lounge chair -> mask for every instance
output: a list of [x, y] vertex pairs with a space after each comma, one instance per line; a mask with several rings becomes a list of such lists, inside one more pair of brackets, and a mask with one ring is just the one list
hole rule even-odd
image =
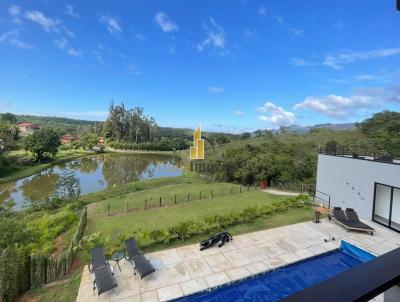
[[113, 275], [113, 271], [110, 265], [105, 256], [104, 249], [101, 245], [91, 250], [91, 261], [89, 264], [89, 270], [93, 275], [93, 291], [95, 292], [97, 286], [98, 291], [98, 295], [118, 286]]
[[375, 229], [360, 221], [360, 220], [355, 210], [351, 208], [346, 208], [345, 212], [347, 220], [352, 223], [353, 227], [353, 228], [357, 229], [361, 231], [369, 232], [372, 236], [375, 231]]
[[142, 254], [137, 245], [135, 238], [132, 238], [125, 240], [126, 254], [126, 258], [128, 261], [132, 261], [134, 257], [138, 256], [138, 255]]
[[346, 213], [339, 207], [334, 207], [331, 213], [327, 218], [332, 219], [342, 226], [348, 230], [362, 231], [370, 233], [372, 235], [375, 230], [359, 220], [357, 215], [355, 211], [352, 209], [348, 208], [346, 209]]
[[141, 279], [142, 279], [152, 273], [155, 272], [155, 269], [148, 259], [144, 256], [137, 246], [135, 238], [132, 238], [125, 240], [126, 254], [126, 258], [134, 267], [134, 274], [139, 273]]

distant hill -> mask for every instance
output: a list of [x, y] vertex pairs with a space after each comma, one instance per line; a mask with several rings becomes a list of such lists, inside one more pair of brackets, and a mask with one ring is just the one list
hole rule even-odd
[[309, 131], [313, 129], [326, 129], [335, 131], [348, 130], [355, 129], [356, 127], [356, 123], [347, 123], [339, 124], [326, 123], [322, 124], [319, 124], [311, 126], [296, 126], [298, 125], [289, 126], [287, 130], [298, 133], [304, 133]]

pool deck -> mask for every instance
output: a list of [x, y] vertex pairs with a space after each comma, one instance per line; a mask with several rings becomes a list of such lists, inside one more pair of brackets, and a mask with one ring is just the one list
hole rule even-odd
[[[332, 222], [323, 219], [321, 223], [306, 222], [235, 236], [233, 241], [226, 244], [221, 248], [214, 247], [200, 252], [198, 245], [190, 245], [146, 254], [156, 267], [156, 272], [140, 281], [134, 276], [132, 265], [124, 260], [121, 263], [121, 271], [116, 267], [114, 271], [118, 287], [99, 296], [93, 295], [92, 278], [86, 265], [84, 269], [76, 302], [105, 301], [116, 301], [120, 302], [131, 301], [167, 301], [226, 284], [267, 271], [333, 250], [339, 247], [340, 240], [331, 241], [327, 243], [323, 242], [330, 234], [338, 238], [346, 240], [377, 255], [383, 254], [400, 246], [400, 234], [369, 221], [367, 223], [375, 228], [377, 232], [372, 236], [366, 233], [350, 232]], [[376, 301], [382, 301], [379, 297]]]

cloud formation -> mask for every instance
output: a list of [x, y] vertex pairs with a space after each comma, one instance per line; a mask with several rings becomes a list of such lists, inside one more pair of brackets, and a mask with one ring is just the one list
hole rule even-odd
[[67, 4], [65, 5], [65, 9], [64, 13], [69, 16], [77, 18], [81, 17], [79, 15], [74, 9], [71, 5]]
[[326, 55], [322, 61], [309, 61], [304, 59], [298, 58], [292, 58], [292, 64], [298, 66], [327, 66], [337, 70], [342, 69], [344, 65], [360, 61], [370, 60], [371, 59], [384, 58], [393, 56], [400, 55], [400, 48], [383, 48], [385, 49], [380, 49], [361, 52], [346, 52], [335, 55]]
[[58, 38], [60, 39], [56, 39], [53, 41], [58, 48], [66, 52], [68, 55], [76, 57], [82, 57], [83, 53], [81, 50], [73, 49], [75, 48], [70, 47], [68, 41], [64, 38]]
[[204, 24], [204, 28], [206, 33], [206, 38], [197, 45], [197, 47], [198, 51], [202, 52], [204, 49], [209, 48], [213, 50], [217, 50], [220, 55], [225, 55], [229, 53], [226, 49], [226, 41], [225, 32], [223, 28], [224, 27], [219, 26], [214, 19], [210, 17], [209, 22], [209, 24]]
[[161, 28], [163, 32], [169, 33], [171, 32], [178, 31], [179, 29], [178, 25], [166, 15], [166, 13], [160, 11], [160, 12], [157, 13], [154, 18], [159, 27]]
[[219, 94], [224, 92], [224, 87], [219, 87], [211, 86], [209, 87], [208, 88], [208, 92], [211, 93], [215, 94]]
[[107, 29], [110, 34], [116, 34], [121, 32], [122, 30], [122, 28], [116, 18], [110, 15], [101, 15], [100, 18], [100, 22], [105, 25]]
[[44, 31], [49, 32], [54, 32], [58, 33], [59, 31], [58, 25], [60, 24], [60, 21], [46, 16], [42, 12], [34, 10], [32, 11], [26, 11], [24, 15], [25, 18], [40, 25]]
[[22, 24], [22, 20], [20, 18], [21, 11], [21, 7], [13, 4], [9, 6], [8, 11], [9, 15], [12, 17], [14, 23], [17, 24]]
[[244, 114], [244, 112], [240, 110], [235, 110], [233, 113], [238, 116], [243, 116]]
[[18, 48], [25, 49], [32, 49], [36, 47], [34, 44], [32, 44], [22, 41], [20, 37], [19, 31], [16, 29], [9, 31], [1, 35], [0, 36], [0, 43], [5, 43], [14, 46]]
[[261, 16], [265, 16], [267, 14], [267, 10], [265, 5], [261, 5], [263, 6], [260, 6], [258, 10], [258, 14]]
[[266, 114], [260, 115], [259, 114], [258, 119], [269, 123], [275, 126], [287, 126], [292, 124], [296, 121], [296, 117], [295, 116], [292, 112], [286, 111], [281, 107], [274, 104], [274, 103], [270, 102], [266, 102], [263, 106], [259, 107], [256, 109], [257, 111], [265, 113]]

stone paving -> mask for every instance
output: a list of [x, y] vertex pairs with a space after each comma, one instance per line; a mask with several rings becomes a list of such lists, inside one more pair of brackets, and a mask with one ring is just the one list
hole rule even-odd
[[[226, 244], [221, 248], [214, 247], [200, 252], [198, 245], [190, 245], [147, 254], [153, 265], [157, 268], [156, 272], [140, 281], [134, 276], [132, 265], [125, 261], [121, 261], [121, 272], [116, 266], [115, 275], [118, 287], [99, 296], [93, 294], [92, 277], [85, 265], [77, 298], [77, 302], [104, 301], [114, 301], [118, 302], [131, 301], [166, 301], [209, 289], [267, 271], [333, 250], [339, 247], [340, 240], [331, 241], [325, 244], [324, 239], [332, 235], [339, 239], [344, 239], [377, 255], [383, 254], [393, 249], [400, 247], [400, 234], [369, 221], [367, 223], [377, 229], [374, 236], [365, 233], [349, 232], [335, 223], [324, 220], [319, 224], [308, 222], [300, 223], [241, 235], [235, 236], [233, 241]], [[381, 301], [380, 297], [374, 301]]]

